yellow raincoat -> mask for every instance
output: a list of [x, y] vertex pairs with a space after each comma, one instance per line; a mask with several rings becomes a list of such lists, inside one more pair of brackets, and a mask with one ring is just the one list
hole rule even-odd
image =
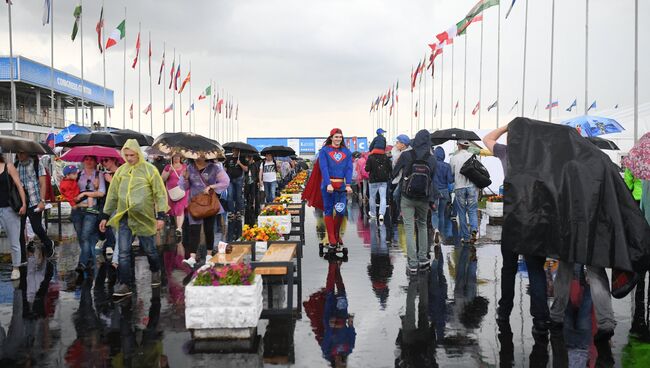
[[113, 217], [108, 221], [108, 225], [116, 229], [119, 228], [119, 222], [124, 215], [128, 213], [128, 225], [134, 236], [151, 236], [156, 234], [156, 212], [168, 212], [168, 204], [166, 188], [158, 171], [152, 164], [146, 162], [139, 145], [135, 139], [129, 139], [124, 145], [121, 152], [123, 158], [125, 149], [130, 149], [138, 154], [139, 160], [135, 165], [131, 165], [127, 162], [118, 168], [110, 185], [103, 212], [108, 215], [115, 213]]

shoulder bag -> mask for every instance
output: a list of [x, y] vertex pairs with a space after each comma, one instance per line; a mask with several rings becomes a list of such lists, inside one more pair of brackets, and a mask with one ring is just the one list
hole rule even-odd
[[489, 186], [492, 182], [491, 181], [489, 172], [484, 166], [477, 158], [476, 155], [472, 155], [463, 165], [461, 168], [460, 173], [465, 176], [473, 183], [478, 187], [482, 189]]
[[[196, 219], [201, 219], [205, 218], [210, 217], [217, 214], [221, 208], [219, 200], [215, 191], [213, 189], [209, 194], [201, 193], [197, 195], [192, 198], [188, 207], [188, 210], [191, 216]], [[199, 176], [206, 187], [209, 185], [204, 181], [201, 173], [199, 171]]]
[[7, 164], [5, 164], [5, 168], [7, 184], [8, 188], [8, 202], [10, 207], [18, 214], [22, 206], [22, 201], [20, 197], [18, 189], [9, 174]]
[[[186, 193], [184, 189], [183, 189], [178, 185], [168, 190], [168, 194], [171, 201], [175, 202], [179, 201], [185, 197]], [[171, 170], [173, 171], [179, 180], [180, 181], [181, 179], [181, 175], [180, 177], [178, 173], [174, 168], [174, 167], [170, 165]]]

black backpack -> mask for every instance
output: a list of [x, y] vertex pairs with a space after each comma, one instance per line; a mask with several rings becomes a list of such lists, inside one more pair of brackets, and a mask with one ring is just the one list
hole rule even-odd
[[463, 165], [460, 170], [460, 173], [465, 176], [480, 189], [487, 187], [492, 183], [491, 181], [489, 172], [476, 157], [476, 155], [472, 155]]
[[428, 199], [430, 194], [432, 172], [428, 164], [429, 153], [425, 154], [423, 158], [417, 159], [415, 151], [410, 151], [412, 162], [408, 175], [404, 174], [403, 181], [402, 192], [408, 199]]

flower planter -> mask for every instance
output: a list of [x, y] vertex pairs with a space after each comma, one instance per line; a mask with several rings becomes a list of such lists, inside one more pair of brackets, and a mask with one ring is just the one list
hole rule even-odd
[[301, 203], [302, 201], [302, 193], [297, 193], [299, 194], [290, 194], [292, 202], [293, 203]]
[[256, 329], [263, 307], [262, 292], [263, 288], [261, 276], [256, 275], [252, 285], [220, 286], [194, 286], [194, 280], [185, 287], [185, 319], [187, 329], [193, 329], [194, 338], [217, 338], [221, 339], [248, 338], [252, 329]]
[[486, 212], [488, 216], [493, 217], [503, 217], [503, 202], [488, 202], [490, 201], [486, 202]]
[[262, 227], [266, 225], [272, 225], [275, 223], [277, 226], [279, 234], [286, 234], [290, 233], [291, 229], [291, 215], [271, 216], [264, 216], [260, 215], [258, 218], [258, 227]]

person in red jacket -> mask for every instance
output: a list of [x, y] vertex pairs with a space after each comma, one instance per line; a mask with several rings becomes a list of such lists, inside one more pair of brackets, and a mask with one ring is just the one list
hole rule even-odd
[[70, 204], [73, 208], [76, 207], [92, 207], [92, 198], [88, 198], [81, 203], [77, 203], [76, 197], [80, 194], [80, 190], [77, 182], [78, 178], [78, 170], [77, 166], [73, 165], [69, 165], [63, 168], [63, 173], [64, 177], [59, 184], [59, 188], [60, 192]]

